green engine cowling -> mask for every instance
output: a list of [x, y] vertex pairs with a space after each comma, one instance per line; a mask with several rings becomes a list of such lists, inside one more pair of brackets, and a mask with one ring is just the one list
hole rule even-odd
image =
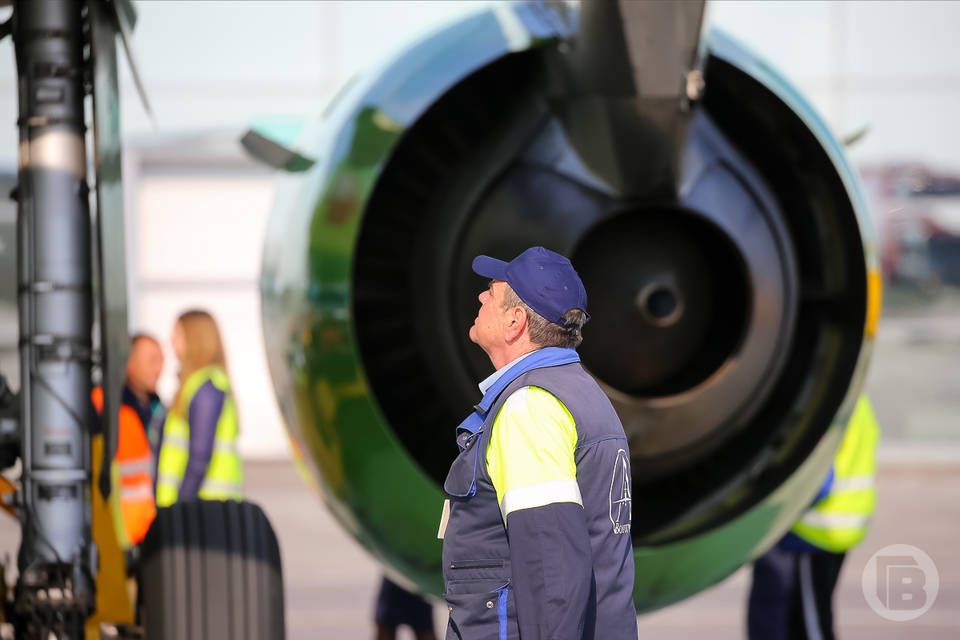
[[706, 38], [705, 90], [675, 148], [649, 137], [649, 123], [610, 96], [590, 95], [566, 80], [567, 52], [577, 37], [577, 15], [562, 15], [541, 4], [513, 4], [478, 13], [420, 42], [376, 73], [352, 83], [299, 142], [319, 160], [308, 172], [283, 178], [266, 238], [261, 284], [263, 322], [270, 370], [296, 452], [336, 519], [399, 579], [438, 595], [442, 590], [438, 531], [443, 479], [456, 450], [452, 430], [479, 397], [476, 385], [492, 367], [467, 336], [483, 283], [468, 266], [478, 252], [507, 259], [535, 243], [570, 255], [587, 286], [591, 314], [580, 356], [615, 404], [630, 441], [633, 472], [633, 541], [637, 566], [634, 596], [640, 612], [666, 606], [717, 582], [768, 548], [786, 531], [815, 493], [830, 464], [864, 375], [871, 338], [864, 325], [878, 292], [867, 286], [875, 263], [863, 201], [837, 141], [797, 91], [757, 58], [718, 31]]

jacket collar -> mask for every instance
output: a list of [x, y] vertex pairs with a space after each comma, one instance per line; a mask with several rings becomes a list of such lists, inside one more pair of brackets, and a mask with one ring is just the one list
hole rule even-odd
[[579, 356], [574, 348], [547, 347], [531, 353], [511, 366], [488, 388], [481, 401], [474, 406], [474, 410], [457, 428], [458, 433], [462, 430], [466, 430], [472, 433], [476, 432], [486, 419], [486, 415], [501, 393], [515, 380], [521, 375], [531, 370], [568, 364], [581, 361]]

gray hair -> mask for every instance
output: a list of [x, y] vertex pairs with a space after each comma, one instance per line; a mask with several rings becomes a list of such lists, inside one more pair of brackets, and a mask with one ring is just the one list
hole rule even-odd
[[582, 310], [576, 308], [568, 310], [563, 317], [564, 327], [548, 320], [529, 307], [507, 283], [504, 290], [503, 310], [518, 307], [524, 309], [527, 317], [527, 326], [529, 338], [532, 343], [541, 347], [559, 347], [576, 348], [582, 343], [582, 328], [586, 321], [586, 313]]

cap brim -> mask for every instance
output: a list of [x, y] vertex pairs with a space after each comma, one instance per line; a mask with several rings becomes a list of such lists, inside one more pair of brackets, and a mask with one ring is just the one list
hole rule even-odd
[[472, 261], [472, 270], [478, 275], [496, 280], [506, 280], [506, 273], [507, 263], [503, 261], [483, 255], [479, 255]]

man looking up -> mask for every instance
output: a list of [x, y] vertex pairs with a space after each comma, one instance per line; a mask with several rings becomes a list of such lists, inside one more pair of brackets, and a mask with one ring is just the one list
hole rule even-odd
[[508, 263], [482, 255], [473, 260], [473, 271], [493, 281], [479, 296], [481, 307], [468, 336], [487, 353], [496, 371], [479, 385], [484, 398], [456, 431], [460, 453], [453, 463], [443, 487], [450, 497], [441, 521], [445, 586], [449, 612], [448, 639], [577, 639], [614, 640], [637, 639], [636, 614], [632, 600], [634, 573], [631, 539], [631, 482], [629, 449], [620, 420], [603, 391], [581, 366], [577, 352], [583, 325], [588, 320], [586, 291], [568, 259], [542, 247], [531, 247]]

